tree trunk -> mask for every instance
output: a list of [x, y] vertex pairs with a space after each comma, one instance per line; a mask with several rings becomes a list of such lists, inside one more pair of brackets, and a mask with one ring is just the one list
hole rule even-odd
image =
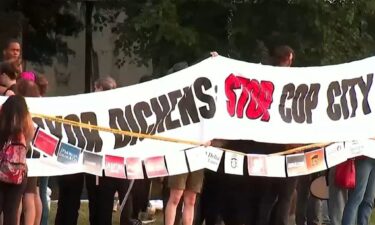
[[94, 5], [95, 4], [91, 1], [85, 1], [86, 12], [85, 13], [85, 93], [87, 93], [91, 92], [92, 80], [92, 50], [93, 46], [92, 33], [92, 16]]

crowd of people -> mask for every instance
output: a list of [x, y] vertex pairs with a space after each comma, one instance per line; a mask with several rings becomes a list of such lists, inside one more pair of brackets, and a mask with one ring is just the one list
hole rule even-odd
[[[166, 225], [180, 224], [189, 225], [214, 225], [222, 223], [229, 225], [290, 225], [291, 215], [295, 215], [294, 225], [316, 225], [320, 224], [343, 225], [365, 225], [369, 223], [374, 204], [375, 194], [375, 159], [364, 157], [355, 158], [356, 176], [356, 186], [349, 190], [335, 184], [335, 167], [320, 173], [297, 177], [277, 178], [247, 176], [246, 161], [244, 168], [244, 176], [224, 174], [224, 156], [217, 172], [202, 170], [180, 175], [153, 180], [163, 185], [164, 221]], [[77, 225], [82, 193], [85, 185], [89, 202], [89, 224], [94, 225], [111, 225], [116, 192], [120, 201], [126, 200], [124, 209], [121, 213], [120, 224], [125, 225], [141, 224], [139, 214], [147, 210], [151, 183], [150, 179], [131, 181], [123, 179], [79, 173], [57, 177], [59, 190], [55, 225]], [[26, 165], [25, 157], [34, 157], [30, 148], [30, 143], [34, 133], [34, 127], [24, 97], [42, 97], [46, 95], [48, 84], [46, 77], [33, 71], [24, 71], [21, 44], [16, 40], [10, 40], [3, 49], [3, 61], [0, 65], [0, 94], [8, 97], [1, 107], [0, 114], [0, 158], [11, 151], [17, 159], [17, 165]], [[47, 199], [48, 177], [26, 177], [27, 169], [22, 167], [21, 181], [10, 183], [2, 179], [3, 168], [0, 162], [0, 209], [3, 225], [47, 225], [49, 209]], [[297, 146], [255, 142], [248, 140], [214, 140], [204, 144], [246, 153], [259, 154], [270, 154]], [[289, 46], [279, 46], [272, 51], [269, 63], [275, 66], [291, 67], [295, 54]], [[322, 200], [310, 194], [310, 185], [313, 179], [324, 174], [329, 182], [329, 200]], [[112, 77], [103, 77], [96, 81], [93, 87], [94, 92], [105, 91], [117, 88], [117, 82]], [[130, 195], [126, 194], [131, 186]]]

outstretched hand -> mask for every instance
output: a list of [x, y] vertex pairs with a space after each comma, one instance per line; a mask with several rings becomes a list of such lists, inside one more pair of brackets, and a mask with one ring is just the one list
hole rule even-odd
[[211, 56], [211, 57], [215, 57], [219, 55], [216, 51], [212, 51], [214, 52], [210, 52]]

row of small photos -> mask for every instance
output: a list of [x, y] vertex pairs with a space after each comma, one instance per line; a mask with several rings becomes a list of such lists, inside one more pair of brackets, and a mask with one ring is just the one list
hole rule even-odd
[[233, 151], [225, 151], [221, 149], [212, 147], [199, 147], [178, 151], [161, 156], [155, 156], [143, 159], [139, 157], [124, 157], [113, 155], [93, 153], [82, 149], [76, 146], [63, 142], [58, 138], [42, 129], [38, 128], [34, 137], [33, 144], [33, 148], [56, 162], [70, 166], [75, 165], [82, 165], [85, 172], [101, 176], [104, 168], [105, 176], [129, 179], [144, 179], [144, 175], [143, 164], [148, 178], [168, 176], [186, 173], [206, 168], [213, 171], [217, 171], [223, 155], [225, 153], [224, 164], [224, 172], [228, 174], [240, 175], [244, 175], [244, 161], [246, 156], [248, 175], [253, 176], [278, 177], [288, 177], [304, 175], [322, 171], [339, 164], [350, 158], [363, 155], [373, 158], [375, 158], [375, 141], [371, 140], [351, 141], [334, 143], [328, 146], [306, 152], [287, 155], [277, 155], [245, 154]]

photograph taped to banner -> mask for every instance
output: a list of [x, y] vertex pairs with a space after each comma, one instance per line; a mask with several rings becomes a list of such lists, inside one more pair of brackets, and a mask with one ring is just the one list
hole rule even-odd
[[285, 171], [286, 164], [285, 160], [286, 160], [284, 155], [269, 155], [267, 158], [267, 176], [270, 177], [286, 177], [286, 169]]
[[217, 171], [223, 154], [223, 151], [220, 149], [212, 147], [206, 147], [206, 155], [207, 159], [206, 164], [206, 168], [215, 172]]
[[316, 150], [310, 151], [305, 153], [305, 157], [307, 169], [307, 171], [309, 174], [321, 171], [328, 169], [327, 168], [325, 160], [324, 148], [321, 148]]
[[307, 169], [306, 164], [305, 157], [304, 153], [301, 153], [297, 154], [287, 155], [286, 158], [287, 173], [288, 177], [298, 176], [307, 174]]
[[83, 154], [83, 168], [86, 173], [88, 173], [99, 176], [102, 176], [103, 162], [103, 156], [95, 153], [84, 151]]
[[171, 176], [173, 175], [184, 174], [189, 172], [187, 164], [186, 159], [185, 151], [177, 151], [177, 152], [166, 154], [165, 157], [166, 162], [169, 175]]
[[109, 177], [122, 178], [126, 179], [125, 168], [125, 161], [123, 157], [116, 156], [110, 155], [105, 155], [105, 166], [104, 168], [105, 176]]
[[245, 156], [242, 154], [241, 154], [234, 152], [227, 152], [226, 150], [225, 155], [225, 162], [224, 169], [226, 174], [241, 175], [243, 175], [244, 165], [244, 160]]
[[195, 148], [189, 149], [184, 152], [186, 152], [187, 160], [188, 158], [189, 168], [190, 172], [191, 172], [203, 169], [206, 167], [206, 159], [207, 161], [206, 152], [206, 147], [197, 147]]
[[337, 142], [325, 147], [326, 158], [327, 162], [327, 166], [330, 168], [339, 164], [346, 161], [348, 158], [348, 152], [344, 145], [344, 142]]
[[55, 137], [54, 135], [50, 134], [41, 128], [39, 127], [36, 131], [35, 135], [34, 136], [33, 145], [35, 148], [37, 150], [45, 155], [50, 156], [50, 157], [54, 156], [55, 152], [58, 147], [59, 141], [60, 141], [59, 138]]
[[168, 172], [165, 163], [164, 156], [154, 156], [156, 157], [151, 157], [144, 159], [145, 168], [148, 179], [149, 178], [161, 177], [168, 176]]
[[247, 156], [248, 166], [248, 172], [250, 176], [266, 176], [268, 172], [267, 165], [267, 155], [252, 154], [248, 154]]
[[64, 164], [78, 164], [81, 153], [81, 148], [75, 146], [68, 143], [65, 143], [61, 142], [59, 148], [57, 155], [57, 161]]
[[126, 171], [128, 180], [129, 179], [144, 179], [144, 177], [142, 161], [140, 158], [132, 157], [130, 157], [125, 159]]

